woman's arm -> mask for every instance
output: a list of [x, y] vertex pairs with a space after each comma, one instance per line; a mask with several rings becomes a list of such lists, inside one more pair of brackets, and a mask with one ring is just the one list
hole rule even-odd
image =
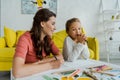
[[13, 66], [12, 71], [13, 69], [12, 73], [13, 71], [13, 76], [16, 78], [23, 77], [37, 73], [45, 71], [52, 69], [59, 68], [61, 64], [60, 60], [54, 60], [50, 62], [42, 63], [41, 63], [33, 64], [35, 63], [25, 64], [25, 60], [19, 57], [15, 57], [13, 61]]

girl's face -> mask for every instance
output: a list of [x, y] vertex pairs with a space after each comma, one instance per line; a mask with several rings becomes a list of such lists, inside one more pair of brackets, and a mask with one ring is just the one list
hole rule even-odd
[[56, 18], [53, 16], [48, 19], [50, 20], [46, 22], [42, 22], [41, 24], [43, 28], [43, 32], [45, 35], [49, 35], [51, 37], [55, 29], [55, 24]]
[[67, 32], [70, 37], [74, 40], [76, 40], [77, 36], [81, 34], [81, 27], [82, 29], [81, 24], [80, 22], [73, 22], [69, 28], [69, 31]]

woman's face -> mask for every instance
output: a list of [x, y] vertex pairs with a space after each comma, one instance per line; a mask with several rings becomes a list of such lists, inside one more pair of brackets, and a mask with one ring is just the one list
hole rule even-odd
[[81, 27], [82, 29], [81, 24], [80, 22], [73, 22], [69, 28], [69, 31], [67, 32], [70, 37], [74, 40], [78, 37], [76, 36], [81, 34]]
[[52, 36], [53, 33], [55, 29], [55, 23], [56, 19], [53, 15], [52, 18], [51, 16], [47, 22], [43, 22], [42, 25], [43, 29], [43, 33], [46, 35]]

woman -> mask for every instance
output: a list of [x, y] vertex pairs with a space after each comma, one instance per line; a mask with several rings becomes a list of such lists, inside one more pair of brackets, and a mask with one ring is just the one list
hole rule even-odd
[[[62, 55], [61, 55], [59, 50], [55, 45], [53, 41], [52, 42], [51, 37], [55, 29], [55, 23], [56, 15], [52, 12], [49, 10], [45, 8], [41, 9], [35, 14], [33, 21], [33, 24], [31, 30], [29, 31], [27, 31], [20, 37], [16, 47], [13, 63], [13, 69], [12, 67], [13, 76], [16, 78], [22, 77], [30, 75], [41, 72], [52, 69], [59, 68], [60, 66], [63, 62], [64, 61]], [[57, 57], [56, 58], [52, 57], [50, 57], [50, 53]], [[55, 59], [57, 58], [57, 60]]]
[[85, 34], [82, 33], [82, 30], [81, 23], [78, 18], [73, 18], [69, 19], [66, 23], [66, 31], [68, 35], [65, 39], [64, 41], [63, 52], [64, 59], [67, 61], [76, 61], [76, 60], [84, 58], [84, 59], [88, 59], [90, 55], [89, 50], [88, 52], [88, 47], [86, 42], [86, 38]]

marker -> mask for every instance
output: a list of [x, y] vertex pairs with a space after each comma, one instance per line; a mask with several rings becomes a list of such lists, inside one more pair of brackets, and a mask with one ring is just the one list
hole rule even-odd
[[76, 75], [80, 72], [80, 69], [77, 69], [77, 70], [72, 73], [71, 73], [69, 77], [72, 77]]

